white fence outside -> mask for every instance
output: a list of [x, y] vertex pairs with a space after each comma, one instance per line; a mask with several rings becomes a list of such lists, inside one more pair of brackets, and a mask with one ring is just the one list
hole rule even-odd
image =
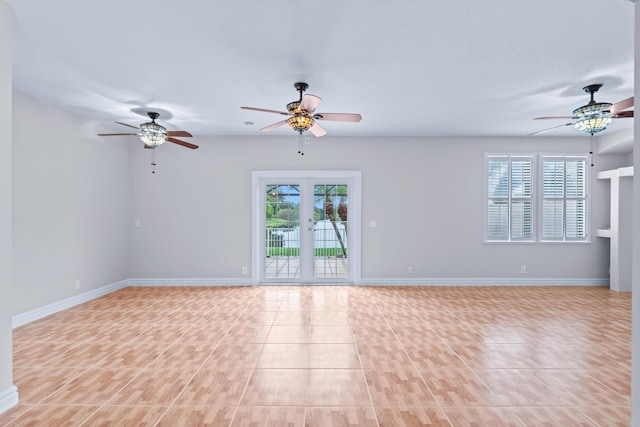
[[[314, 248], [341, 248], [341, 246], [332, 223], [328, 220], [320, 220], [314, 226]], [[292, 229], [284, 228], [277, 228], [271, 229], [271, 242], [267, 240], [267, 247], [300, 248], [300, 230], [298, 226]], [[342, 222], [336, 222], [336, 226], [345, 248], [348, 248], [348, 241], [345, 227]]]

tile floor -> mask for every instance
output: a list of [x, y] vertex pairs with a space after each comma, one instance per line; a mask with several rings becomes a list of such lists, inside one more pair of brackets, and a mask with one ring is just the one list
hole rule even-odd
[[538, 426], [628, 426], [630, 421], [631, 295], [592, 287], [267, 287], [129, 287], [14, 330], [14, 381], [19, 390], [20, 405], [0, 415], [0, 425], [19, 426]]

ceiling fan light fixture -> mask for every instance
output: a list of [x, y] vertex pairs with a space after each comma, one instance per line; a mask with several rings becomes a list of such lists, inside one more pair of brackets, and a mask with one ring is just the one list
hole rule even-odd
[[609, 110], [612, 105], [611, 103], [599, 103], [593, 102], [595, 103], [590, 103], [574, 110], [573, 113], [574, 116], [580, 118], [600, 114], [607, 112], [609, 112]]
[[162, 144], [165, 142], [167, 133], [166, 128], [152, 121], [153, 122], [145, 123], [140, 125], [141, 133], [140, 139], [147, 145], [154, 147]]
[[602, 116], [592, 116], [580, 120], [574, 123], [574, 127], [579, 130], [585, 133], [593, 135], [594, 134], [605, 130], [612, 121], [612, 117]]
[[314, 120], [311, 117], [303, 115], [297, 115], [292, 117], [287, 120], [288, 125], [294, 130], [301, 133], [301, 132], [306, 131], [314, 124]]
[[299, 112], [300, 101], [294, 101], [288, 104], [287, 105], [287, 111], [288, 111], [290, 115], [294, 115], [295, 113]]
[[[320, 137], [326, 135], [326, 131], [319, 123], [323, 121], [358, 122], [362, 119], [361, 114], [349, 113], [315, 113], [317, 107], [322, 99], [316, 95], [304, 94], [309, 85], [306, 83], [298, 82], [293, 85], [300, 94], [299, 99], [289, 102], [286, 106], [287, 112], [246, 106], [240, 107], [241, 109], [272, 113], [287, 116], [287, 118], [260, 129], [262, 131], [271, 131], [287, 124], [295, 131], [302, 135], [303, 132], [307, 130], [316, 137]], [[171, 142], [172, 138], [167, 139]]]
[[583, 87], [583, 90], [590, 95], [590, 100], [587, 104], [573, 110], [573, 115], [569, 117], [565, 116], [557, 116], [537, 117], [536, 120], [541, 119], [571, 119], [571, 122], [565, 123], [540, 131], [527, 135], [528, 136], [534, 136], [554, 129], [561, 128], [572, 125], [575, 129], [588, 134], [593, 135], [606, 129], [612, 123], [613, 119], [634, 117], [634, 111], [627, 110], [634, 106], [634, 96], [629, 98], [615, 103], [601, 102], [595, 102], [594, 95], [603, 85], [598, 83]]

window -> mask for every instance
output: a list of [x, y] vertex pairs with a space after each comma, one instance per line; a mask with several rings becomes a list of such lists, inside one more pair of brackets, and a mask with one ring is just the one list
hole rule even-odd
[[560, 241], [586, 241], [588, 237], [587, 216], [587, 158], [583, 156], [577, 157], [560, 157], [542, 156], [542, 195], [541, 240]]
[[533, 182], [534, 160], [533, 156], [492, 156], [487, 156], [487, 200], [486, 223], [486, 240], [493, 241], [530, 241], [534, 240], [533, 217]]
[[[487, 154], [485, 158], [486, 168], [486, 186], [485, 241], [516, 242], [551, 241], [556, 242], [579, 241], [588, 241], [588, 177], [587, 156], [565, 155], [511, 155]], [[539, 182], [534, 171], [538, 172]], [[539, 171], [535, 166], [540, 163]]]

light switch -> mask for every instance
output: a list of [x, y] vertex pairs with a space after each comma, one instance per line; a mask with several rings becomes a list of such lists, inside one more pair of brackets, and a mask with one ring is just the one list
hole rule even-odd
[[370, 220], [369, 223], [369, 227], [372, 228], [377, 228], [377, 221], [375, 220]]
[[139, 228], [141, 227], [141, 223], [140, 220], [135, 220], [134, 222], [134, 226], [135, 228]]

